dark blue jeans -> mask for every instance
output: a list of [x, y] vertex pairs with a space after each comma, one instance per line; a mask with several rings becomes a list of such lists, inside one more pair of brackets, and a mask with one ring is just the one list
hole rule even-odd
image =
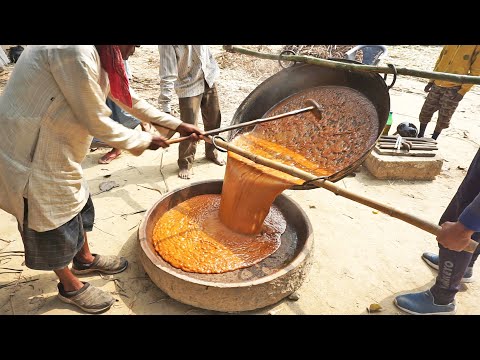
[[[117, 122], [130, 129], [133, 129], [138, 126], [141, 122], [137, 118], [130, 114], [125, 111], [121, 108], [114, 102], [108, 98], [107, 98], [106, 102], [107, 106], [111, 109], [112, 113], [110, 117]], [[107, 144], [102, 143], [98, 138], [94, 138], [92, 142], [92, 147], [102, 147]]]

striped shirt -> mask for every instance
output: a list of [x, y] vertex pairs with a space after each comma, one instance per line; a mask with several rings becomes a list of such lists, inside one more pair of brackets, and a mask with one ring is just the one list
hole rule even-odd
[[[152, 134], [126, 128], [110, 118], [111, 111], [105, 103], [110, 88], [107, 74], [101, 67], [98, 53], [93, 45], [29, 45], [24, 51], [15, 66], [0, 98], [0, 208], [15, 216], [19, 223], [23, 224], [24, 197], [28, 199], [28, 226], [33, 230], [42, 232], [54, 229], [69, 221], [81, 211], [89, 196], [88, 186], [83, 174], [81, 164], [88, 152], [93, 136], [113, 147], [130, 151], [134, 155], [139, 155], [151, 144]], [[162, 135], [168, 135], [181, 124], [180, 120], [157, 109], [132, 93], [132, 109], [112, 98], [120, 107], [142, 121], [162, 125]]]
[[171, 112], [171, 105], [172, 97], [175, 91], [179, 98], [191, 97], [199, 95], [204, 92], [204, 81], [206, 81], [209, 87], [212, 87], [219, 75], [219, 67], [210, 51], [208, 45], [158, 45], [160, 60], [159, 66], [160, 84], [160, 95], [158, 100], [161, 110], [167, 112]]
[[0, 68], [2, 68], [4, 66], [9, 64], [10, 62], [7, 56], [7, 55], [1, 46], [0, 47]]

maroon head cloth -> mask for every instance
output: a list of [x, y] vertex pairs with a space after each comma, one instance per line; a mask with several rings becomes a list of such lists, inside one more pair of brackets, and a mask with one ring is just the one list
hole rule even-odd
[[119, 48], [115, 45], [99, 45], [96, 46], [99, 53], [102, 68], [107, 72], [110, 84], [110, 91], [113, 96], [124, 104], [131, 108], [132, 106], [132, 101], [129, 87], [129, 83], [124, 65], [124, 62]]

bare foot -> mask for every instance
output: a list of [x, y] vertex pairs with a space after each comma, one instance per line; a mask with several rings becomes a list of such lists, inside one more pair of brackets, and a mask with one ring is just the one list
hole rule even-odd
[[224, 166], [225, 165], [225, 161], [222, 159], [221, 159], [217, 156], [207, 156], [206, 158], [216, 164], [220, 166]]
[[113, 148], [112, 150], [102, 156], [98, 161], [99, 164], [108, 164], [115, 159], [121, 155], [121, 151], [122, 150]]
[[180, 178], [185, 179], [190, 179], [191, 175], [191, 171], [188, 169], [180, 169], [178, 175]]

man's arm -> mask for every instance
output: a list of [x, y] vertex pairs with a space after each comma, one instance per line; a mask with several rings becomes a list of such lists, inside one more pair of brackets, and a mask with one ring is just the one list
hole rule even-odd
[[178, 69], [176, 56], [174, 48], [172, 45], [159, 45], [158, 47], [160, 60], [159, 63], [160, 89], [160, 94], [158, 99], [158, 103], [162, 111], [169, 113], [171, 112], [171, 107], [170, 103], [174, 94], [174, 84], [178, 76]]
[[[476, 46], [474, 51], [472, 55], [472, 60], [470, 68], [468, 75], [475, 76], [479, 76], [480, 74], [480, 47]], [[473, 84], [463, 84], [458, 92], [460, 95], [464, 96], [473, 86]]]
[[464, 210], [460, 216], [459, 221], [465, 226], [475, 232], [480, 232], [480, 193]]
[[442, 229], [437, 237], [437, 241], [447, 248], [456, 251], [462, 251], [468, 244], [474, 232], [480, 232], [480, 194], [464, 209], [457, 222], [446, 222], [441, 225]]
[[181, 120], [171, 115], [161, 111], [149, 103], [138, 96], [135, 91], [131, 90], [132, 104], [132, 108], [129, 108], [125, 105], [112, 97], [111, 98], [118, 106], [141, 121], [151, 123], [155, 126], [162, 136], [169, 138], [174, 135], [175, 131], [182, 122]]

